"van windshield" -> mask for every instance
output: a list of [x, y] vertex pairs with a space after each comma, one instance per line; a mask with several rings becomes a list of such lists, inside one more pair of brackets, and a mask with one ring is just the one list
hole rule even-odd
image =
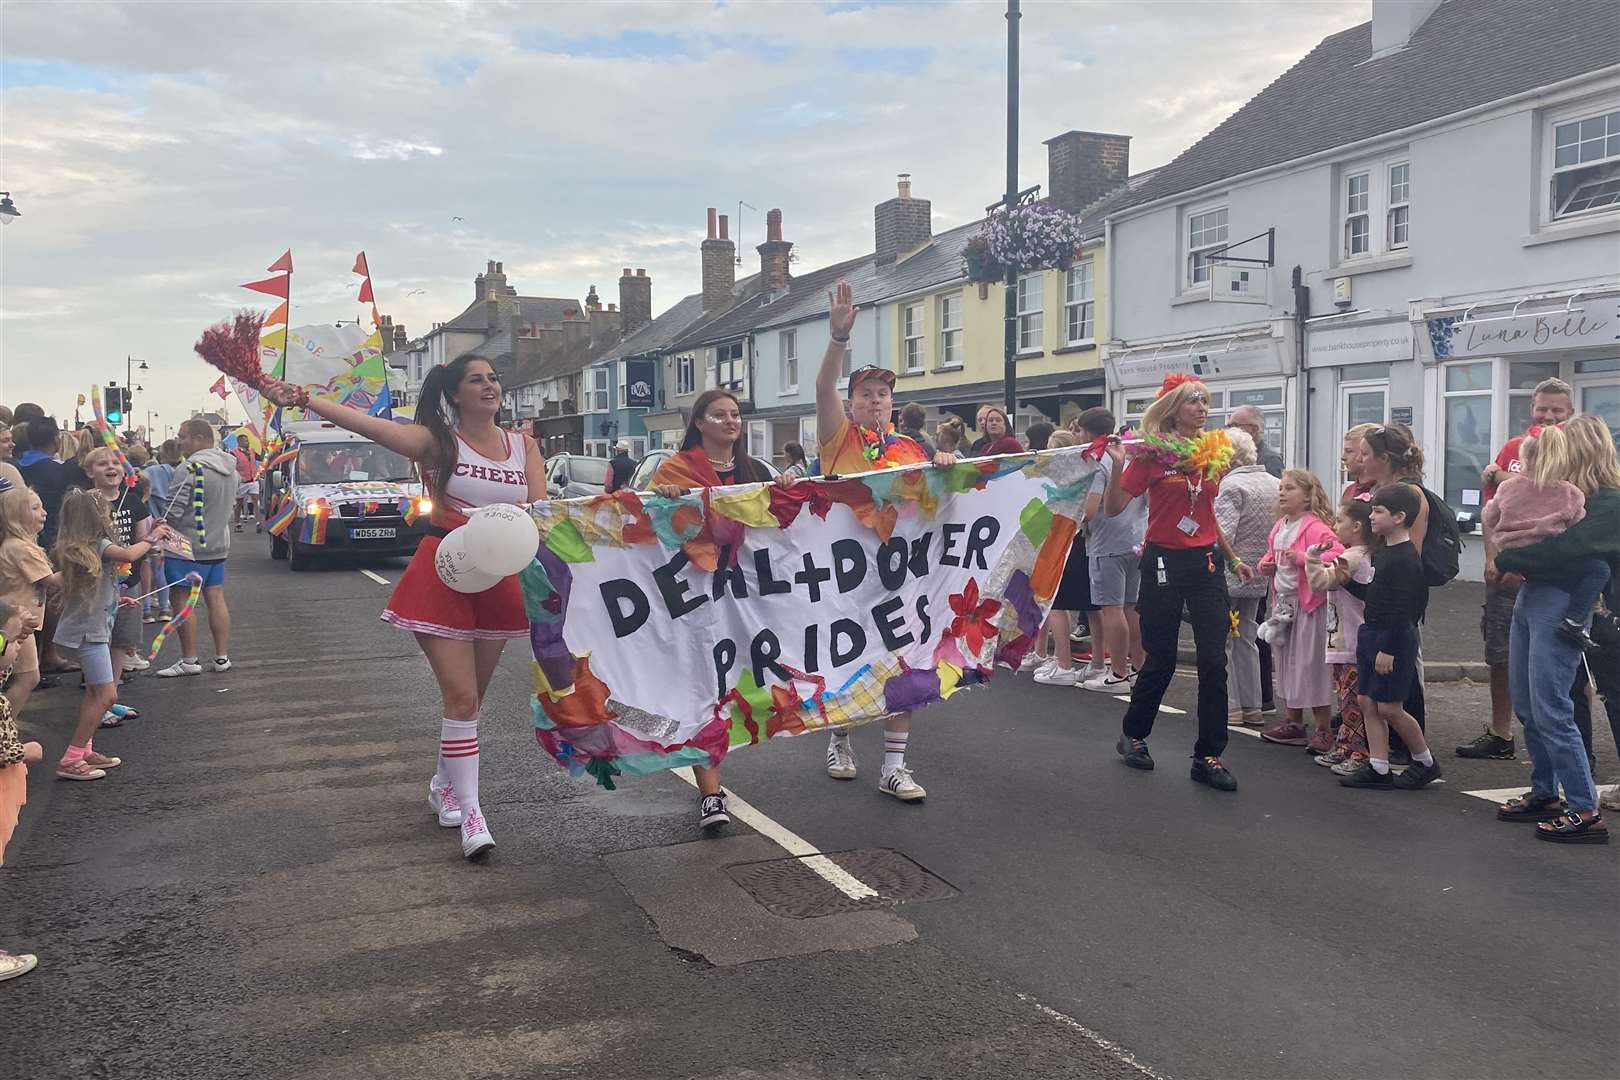
[[368, 442], [349, 442], [329, 445], [309, 444], [301, 446], [297, 461], [297, 478], [300, 483], [336, 483], [362, 481], [386, 481], [407, 482], [415, 480], [414, 468], [408, 459], [382, 446]]

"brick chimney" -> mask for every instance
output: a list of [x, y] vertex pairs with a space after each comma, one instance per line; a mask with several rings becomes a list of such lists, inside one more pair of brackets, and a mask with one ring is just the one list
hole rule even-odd
[[587, 310], [593, 314], [601, 310], [602, 305], [595, 286], [593, 283], [589, 288], [585, 301]]
[[703, 310], [707, 313], [722, 311], [732, 304], [735, 281], [735, 246], [728, 236], [728, 219], [726, 215], [716, 216], [716, 208], [708, 208], [708, 237], [701, 243]]
[[1077, 213], [1124, 184], [1129, 174], [1129, 136], [1080, 131], [1070, 131], [1045, 141], [1049, 154], [1048, 196], [1053, 204], [1072, 213]]
[[590, 340], [594, 348], [601, 348], [616, 344], [623, 339], [623, 316], [615, 304], [608, 304], [605, 310], [599, 307], [590, 312]]
[[575, 346], [589, 342], [591, 334], [591, 324], [589, 319], [578, 310], [570, 308], [565, 312], [562, 326], [563, 334], [563, 344], [565, 349], [572, 350]]
[[874, 210], [876, 263], [880, 264], [893, 263], [899, 256], [920, 246], [931, 238], [931, 201], [924, 199], [914, 198], [911, 193], [910, 173], [898, 176], [897, 196], [877, 205]]
[[405, 328], [404, 324], [395, 324], [393, 328], [393, 338], [391, 351], [403, 351], [409, 347], [410, 341]]
[[382, 314], [378, 331], [382, 344], [384, 353], [400, 351], [407, 347], [409, 343], [405, 328], [402, 324], [394, 324], [390, 315]]
[[628, 337], [652, 321], [651, 310], [651, 279], [647, 277], [645, 269], [639, 268], [632, 273], [631, 268], [624, 268], [619, 284], [619, 306], [623, 317], [622, 322], [624, 336]]
[[763, 287], [769, 297], [786, 291], [790, 281], [790, 255], [793, 244], [782, 239], [782, 210], [770, 209], [766, 216], [767, 240], [758, 246]]

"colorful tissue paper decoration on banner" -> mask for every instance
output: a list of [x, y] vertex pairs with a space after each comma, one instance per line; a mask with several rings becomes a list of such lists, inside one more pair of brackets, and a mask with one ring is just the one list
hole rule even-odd
[[260, 351], [260, 334], [265, 318], [262, 312], [243, 310], [237, 314], [232, 322], [221, 322], [205, 330], [195, 346], [195, 351], [208, 363], [232, 378], [256, 390], [264, 390], [267, 377], [261, 366]]
[[186, 575], [183, 581], [190, 584], [190, 589], [186, 599], [182, 606], [175, 614], [158, 632], [151, 643], [148, 660], [156, 660], [170, 632], [193, 617], [203, 589], [201, 574], [193, 572]]
[[1216, 480], [1229, 469], [1235, 451], [1224, 429], [1216, 429], [1188, 438], [1165, 432], [1126, 431], [1120, 438], [1120, 444], [1131, 458], [1144, 458], [1171, 470], [1191, 475], [1203, 474], [1207, 479]]

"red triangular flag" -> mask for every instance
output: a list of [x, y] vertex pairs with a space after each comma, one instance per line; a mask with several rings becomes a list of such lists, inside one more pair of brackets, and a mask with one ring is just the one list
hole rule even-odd
[[264, 325], [286, 324], [288, 315], [288, 304], [285, 300], [265, 318]]
[[239, 287], [286, 299], [289, 294], [289, 277], [284, 275], [244, 284]]
[[374, 298], [370, 279], [368, 277], [362, 284], [358, 298], [358, 302], [363, 303], [369, 303], [374, 302]]
[[291, 273], [293, 269], [292, 254], [289, 248], [283, 255], [267, 268], [269, 272], [282, 272]]
[[364, 276], [369, 277], [369, 271], [365, 253], [362, 251], [357, 254], [356, 261], [352, 272]]
[[375, 304], [373, 303], [371, 312], [372, 316], [373, 324], [375, 328], [380, 328], [381, 324], [380, 314]]
[[229, 394], [226, 378], [222, 375], [210, 388], [210, 392], [217, 395], [223, 400], [228, 400]]

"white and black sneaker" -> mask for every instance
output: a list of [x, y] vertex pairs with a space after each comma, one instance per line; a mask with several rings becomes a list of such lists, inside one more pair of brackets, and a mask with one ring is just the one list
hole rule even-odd
[[1111, 670], [1105, 669], [1102, 673], [1087, 680], [1080, 684], [1084, 689], [1113, 695], [1130, 692], [1134, 685], [1134, 675], [1116, 676]]
[[232, 667], [232, 662], [227, 656], [217, 656], [212, 663], [211, 670], [216, 673], [221, 673], [228, 672]]
[[903, 801], [913, 801], [925, 799], [926, 790], [915, 781], [909, 769], [903, 766], [884, 772], [879, 785], [879, 790]]
[[827, 761], [827, 772], [830, 777], [841, 780], [854, 780], [857, 775], [857, 767], [850, 740], [846, 737], [831, 740], [829, 747]]
[[731, 819], [726, 809], [726, 794], [722, 792], [702, 796], [700, 800], [700, 826], [705, 829], [713, 829], [730, 823]]

